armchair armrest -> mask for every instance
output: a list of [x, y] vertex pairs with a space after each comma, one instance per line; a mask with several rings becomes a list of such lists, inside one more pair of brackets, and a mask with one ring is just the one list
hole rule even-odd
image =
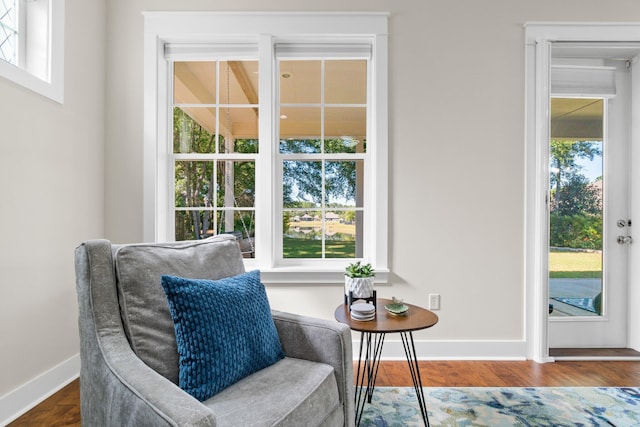
[[345, 426], [350, 426], [354, 424], [354, 403], [353, 364], [351, 331], [349, 327], [338, 322], [314, 318], [272, 310], [272, 315], [286, 356], [328, 364], [334, 368], [339, 390], [339, 396], [345, 410]]
[[[210, 409], [142, 362], [125, 343], [118, 342], [123, 337], [103, 336], [100, 345], [103, 349], [103, 360], [100, 366], [93, 366], [90, 372], [81, 372], [81, 381], [84, 374], [91, 375], [94, 385], [97, 381], [96, 375], [100, 376], [100, 392], [107, 390], [111, 401], [118, 401], [117, 405], [106, 405], [108, 414], [104, 419], [109, 419], [112, 425], [158, 426], [162, 425], [200, 427], [216, 425], [215, 415]], [[94, 396], [90, 397], [104, 403], [105, 396]], [[113, 408], [120, 408], [116, 412]], [[91, 405], [94, 410], [96, 405]], [[106, 347], [110, 347], [106, 352]]]

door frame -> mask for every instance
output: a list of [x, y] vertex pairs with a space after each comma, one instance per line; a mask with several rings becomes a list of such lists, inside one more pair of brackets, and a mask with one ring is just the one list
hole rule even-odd
[[[525, 297], [527, 358], [542, 363], [555, 361], [549, 356], [548, 333], [548, 216], [547, 205], [548, 201], [549, 151], [549, 141], [551, 45], [555, 42], [640, 42], [640, 23], [526, 23], [525, 28], [525, 227], [524, 233]], [[633, 310], [629, 310], [628, 323], [628, 346], [638, 349], [640, 342], [640, 326], [637, 321], [631, 322]], [[634, 287], [629, 287], [629, 306], [640, 306], [640, 291], [634, 292]], [[634, 131], [639, 127], [638, 123], [632, 123], [631, 141], [640, 140], [640, 133]], [[630, 251], [629, 257], [637, 257], [634, 251]], [[629, 275], [631, 280], [638, 277]]]

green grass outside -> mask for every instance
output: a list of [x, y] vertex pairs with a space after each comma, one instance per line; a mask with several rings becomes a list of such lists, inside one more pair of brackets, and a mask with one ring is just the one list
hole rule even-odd
[[602, 278], [602, 256], [601, 252], [567, 252], [553, 251], [549, 253], [549, 278]]
[[[322, 244], [320, 240], [283, 237], [283, 252], [284, 258], [322, 258]], [[327, 240], [325, 243], [326, 258], [355, 258], [355, 241], [333, 241]]]
[[[602, 256], [600, 252], [565, 252], [553, 251], [549, 253], [549, 262], [550, 278], [602, 278]], [[284, 258], [322, 258], [321, 252], [322, 246], [320, 240], [283, 237], [283, 244]], [[326, 243], [326, 258], [355, 258], [355, 242], [351, 241], [328, 241]]]

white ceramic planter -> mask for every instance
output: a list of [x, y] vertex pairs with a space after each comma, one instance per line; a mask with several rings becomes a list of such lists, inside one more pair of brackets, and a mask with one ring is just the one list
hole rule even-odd
[[372, 298], [374, 287], [373, 289], [374, 277], [356, 278], [352, 278], [345, 275], [345, 294], [348, 298], [349, 292], [353, 292], [353, 299], [368, 298]]

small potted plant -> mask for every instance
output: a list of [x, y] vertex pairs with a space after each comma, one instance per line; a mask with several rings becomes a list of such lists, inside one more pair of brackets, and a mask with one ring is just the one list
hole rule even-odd
[[358, 261], [348, 265], [345, 270], [345, 302], [347, 302], [351, 294], [352, 300], [361, 299], [371, 299], [374, 295], [373, 280], [375, 273], [370, 263], [364, 264], [360, 261]]

